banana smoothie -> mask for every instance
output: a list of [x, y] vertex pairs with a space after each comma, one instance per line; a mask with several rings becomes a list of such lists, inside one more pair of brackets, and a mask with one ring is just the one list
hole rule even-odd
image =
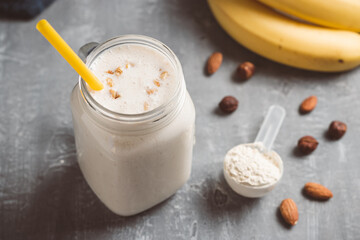
[[145, 46], [128, 44], [124, 46], [116, 46], [104, 52], [91, 64], [90, 68], [95, 75], [101, 80], [105, 88], [100, 91], [90, 91], [93, 98], [102, 105], [112, 111], [127, 114], [137, 114], [152, 110], [169, 100], [173, 95], [178, 83], [176, 77], [174, 68], [167, 59], [155, 50]]
[[173, 52], [159, 41], [143, 36], [128, 35], [112, 39], [96, 47], [86, 59], [86, 63], [103, 84], [105, 88], [100, 91], [92, 91], [81, 78], [74, 88], [71, 99], [76, 146], [79, 165], [87, 182], [102, 202], [112, 211], [123, 216], [133, 215], [143, 211], [157, 204], [171, 196], [186, 182], [190, 175], [194, 137], [195, 110], [191, 98], [187, 92], [181, 66], [177, 58]]

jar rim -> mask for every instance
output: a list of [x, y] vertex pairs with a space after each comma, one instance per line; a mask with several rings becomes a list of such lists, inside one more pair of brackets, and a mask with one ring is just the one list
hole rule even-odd
[[156, 121], [166, 116], [170, 111], [176, 107], [178, 99], [185, 93], [184, 89], [186, 88], [181, 65], [180, 62], [175, 54], [170, 48], [160, 41], [150, 37], [142, 35], [136, 35], [130, 34], [128, 35], [121, 35], [110, 39], [100, 44], [94, 48], [86, 58], [85, 64], [89, 67], [96, 58], [108, 49], [118, 45], [131, 44], [141, 44], [152, 48], [158, 51], [168, 58], [175, 70], [178, 81], [175, 91], [170, 99], [159, 106], [149, 111], [141, 113], [129, 114], [119, 113], [106, 108], [96, 101], [90, 94], [85, 81], [79, 75], [79, 90], [86, 103], [95, 111], [103, 116], [117, 121], [126, 122], [137, 122]]

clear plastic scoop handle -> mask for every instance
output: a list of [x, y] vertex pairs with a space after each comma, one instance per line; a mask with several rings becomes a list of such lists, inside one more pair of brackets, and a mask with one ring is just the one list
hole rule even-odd
[[270, 151], [280, 129], [286, 114], [286, 110], [282, 107], [277, 105], [272, 105], [269, 109], [264, 121], [263, 122], [255, 140], [255, 142], [262, 142], [265, 148], [269, 151]]

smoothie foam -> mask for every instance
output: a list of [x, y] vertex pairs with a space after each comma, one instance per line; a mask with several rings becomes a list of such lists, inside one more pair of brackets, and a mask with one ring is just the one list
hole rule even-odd
[[89, 67], [104, 85], [104, 89], [100, 91], [90, 91], [91, 96], [100, 104], [111, 111], [126, 114], [136, 114], [145, 112], [156, 108], [169, 100], [173, 95], [178, 83], [174, 68], [167, 58], [158, 51], [148, 47], [132, 44], [114, 46], [100, 54]]

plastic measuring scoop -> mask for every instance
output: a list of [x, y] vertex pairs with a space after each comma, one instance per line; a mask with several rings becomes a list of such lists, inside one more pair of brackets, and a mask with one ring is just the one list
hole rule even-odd
[[264, 145], [265, 150], [270, 151], [280, 129], [286, 114], [286, 110], [282, 107], [277, 105], [272, 105], [269, 109], [267, 114], [256, 137], [255, 142], [260, 142]]
[[71, 48], [61, 37], [49, 23], [47, 20], [43, 19], [38, 22], [36, 26], [37, 30], [44, 36], [63, 57], [74, 69], [87, 83], [91, 89], [98, 91], [103, 89], [103, 85], [79, 57]]
[[[273, 143], [276, 138], [285, 117], [286, 113], [285, 109], [282, 106], [274, 105], [270, 107], [258, 133], [254, 143], [246, 144], [241, 144], [232, 148], [226, 155], [224, 161], [224, 175], [225, 179], [231, 188], [237, 193], [243, 196], [253, 198], [261, 197], [272, 191], [281, 178], [283, 173], [283, 164], [280, 156], [275, 152], [271, 150]], [[249, 168], [245, 167], [247, 170], [244, 172], [238, 169], [244, 169], [243, 165], [236, 165], [241, 163], [246, 164], [253, 165], [251, 155], [242, 155], [243, 153], [239, 152], [239, 149], [250, 149], [246, 152], [255, 152], [257, 151], [269, 158], [278, 169], [278, 177], [271, 182], [253, 185], [246, 181], [252, 180], [251, 171]], [[236, 159], [241, 162], [232, 162]], [[248, 180], [244, 180], [244, 176], [248, 178]], [[259, 173], [254, 172], [255, 176]], [[237, 177], [241, 176], [241, 178]]]

